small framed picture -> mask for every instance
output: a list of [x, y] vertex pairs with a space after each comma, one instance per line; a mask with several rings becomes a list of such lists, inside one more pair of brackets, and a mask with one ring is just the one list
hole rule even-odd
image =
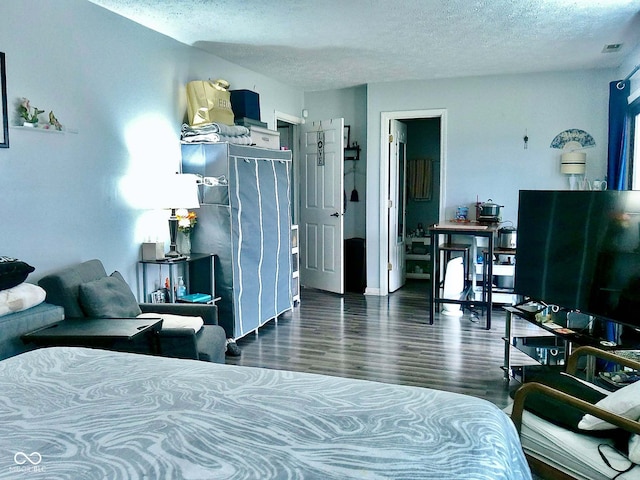
[[350, 146], [350, 126], [345, 124], [343, 132], [344, 144], [344, 148], [349, 148]]
[[9, 130], [7, 106], [6, 74], [5, 55], [4, 53], [0, 52], [0, 117], [2, 124], [0, 127], [0, 148], [9, 148]]

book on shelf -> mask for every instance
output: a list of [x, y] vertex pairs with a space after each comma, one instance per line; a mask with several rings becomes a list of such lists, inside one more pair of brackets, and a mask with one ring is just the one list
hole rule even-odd
[[176, 302], [187, 303], [208, 303], [212, 301], [212, 296], [208, 294], [196, 293], [192, 293], [194, 294], [189, 294], [178, 298]]

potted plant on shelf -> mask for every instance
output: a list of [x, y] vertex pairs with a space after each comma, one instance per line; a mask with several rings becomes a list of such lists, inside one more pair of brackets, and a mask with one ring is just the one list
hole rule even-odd
[[22, 98], [21, 102], [18, 106], [18, 111], [19, 115], [23, 120], [23, 126], [33, 127], [37, 126], [39, 120], [38, 115], [45, 112], [35, 107], [30, 107], [30, 101], [26, 98]]

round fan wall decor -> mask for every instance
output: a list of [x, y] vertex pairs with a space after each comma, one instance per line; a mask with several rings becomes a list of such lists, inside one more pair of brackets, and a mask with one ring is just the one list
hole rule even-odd
[[575, 143], [579, 144], [579, 148], [593, 147], [596, 145], [592, 136], [586, 131], [578, 129], [568, 129], [558, 134], [552, 141], [550, 147], [553, 148], [563, 149], [566, 147], [564, 146], [571, 147], [575, 146]]

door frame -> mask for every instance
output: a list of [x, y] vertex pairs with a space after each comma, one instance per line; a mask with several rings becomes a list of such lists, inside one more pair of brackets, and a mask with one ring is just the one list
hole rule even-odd
[[[390, 119], [389, 139], [387, 144], [390, 158], [389, 165], [390, 172], [394, 170], [397, 176], [397, 181], [389, 180], [389, 197], [391, 201], [391, 192], [395, 192], [395, 197], [389, 204], [387, 217], [390, 224], [394, 225], [394, 229], [389, 228], [389, 238], [388, 246], [389, 256], [388, 260], [389, 266], [387, 273], [389, 289], [395, 291], [406, 284], [405, 251], [407, 197], [406, 192], [407, 137], [408, 129], [407, 123], [396, 119]], [[402, 219], [402, 237], [399, 245], [397, 234], [400, 215]], [[392, 122], [397, 123], [396, 128], [392, 127]]]
[[440, 118], [440, 174], [439, 205], [439, 222], [444, 218], [446, 199], [446, 185], [447, 133], [447, 109], [428, 109], [422, 110], [381, 112], [380, 160], [379, 211], [381, 212], [379, 228], [380, 236], [380, 261], [379, 265], [380, 295], [385, 296], [389, 294], [388, 268], [389, 254], [389, 218], [389, 164], [390, 160], [388, 144], [389, 144], [388, 135], [391, 120], [408, 120], [428, 118]]
[[292, 182], [295, 186], [293, 190], [292, 221], [294, 225], [298, 224], [300, 203], [299, 202], [299, 190], [300, 186], [299, 171], [300, 131], [299, 126], [305, 123], [305, 119], [303, 118], [288, 114], [275, 110], [274, 111], [274, 129], [277, 130], [278, 126], [278, 121], [280, 121], [293, 125], [293, 134], [295, 147], [292, 152]]

